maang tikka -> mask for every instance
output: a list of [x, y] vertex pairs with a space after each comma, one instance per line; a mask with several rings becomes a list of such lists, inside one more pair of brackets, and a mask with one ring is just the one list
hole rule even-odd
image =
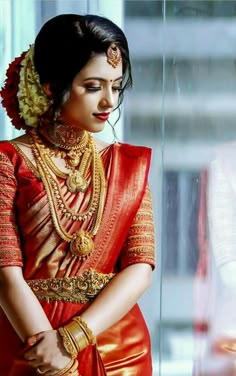
[[121, 52], [118, 46], [114, 43], [113, 43], [108, 47], [107, 54], [107, 62], [114, 68], [116, 68], [120, 62], [121, 60]]

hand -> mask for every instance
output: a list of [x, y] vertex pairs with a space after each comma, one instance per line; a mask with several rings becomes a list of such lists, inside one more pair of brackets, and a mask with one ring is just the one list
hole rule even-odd
[[63, 344], [61, 337], [57, 330], [51, 330], [42, 332], [31, 337], [26, 341], [28, 345], [33, 346], [25, 352], [24, 357], [28, 362], [29, 365], [37, 369], [38, 374], [43, 374], [49, 376], [56, 375], [57, 372], [67, 366], [71, 359], [70, 355], [66, 351]]

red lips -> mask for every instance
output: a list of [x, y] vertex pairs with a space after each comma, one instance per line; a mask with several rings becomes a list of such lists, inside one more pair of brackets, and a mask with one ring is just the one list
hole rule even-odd
[[95, 117], [102, 121], [107, 121], [109, 117], [110, 113], [107, 113], [103, 112], [105, 113], [100, 113], [94, 114]]

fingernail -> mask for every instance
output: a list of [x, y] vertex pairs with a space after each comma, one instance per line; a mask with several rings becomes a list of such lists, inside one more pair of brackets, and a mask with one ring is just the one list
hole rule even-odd
[[36, 336], [31, 336], [33, 337], [29, 337], [27, 341], [27, 343], [31, 346], [33, 346], [37, 341]]

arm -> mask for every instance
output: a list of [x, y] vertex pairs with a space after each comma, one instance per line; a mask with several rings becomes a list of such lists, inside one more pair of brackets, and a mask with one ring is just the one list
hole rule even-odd
[[128, 266], [116, 276], [113, 279], [99, 295], [86, 311], [81, 315], [96, 336], [104, 331], [114, 324], [119, 320], [130, 310], [150, 284], [152, 271], [151, 266], [147, 264], [141, 263]]
[[0, 268], [0, 304], [11, 324], [23, 342], [30, 336], [36, 333], [52, 329], [51, 325], [46, 316], [39, 302], [23, 278], [21, 267], [11, 267], [6, 267]]
[[33, 361], [29, 361], [29, 365], [36, 367], [44, 367], [45, 370], [62, 369], [67, 365], [70, 360], [70, 356], [65, 350], [61, 339], [56, 330], [53, 330], [51, 325], [42, 307], [30, 288], [25, 281], [20, 267], [4, 267], [0, 269], [0, 305], [5, 313], [9, 321], [18, 335], [22, 340], [24, 342], [30, 337], [34, 338], [34, 335], [41, 332], [44, 332], [36, 337], [32, 343], [33, 346], [37, 340], [39, 343], [37, 356], [26, 356], [26, 359], [30, 360], [34, 359]]
[[15, 211], [14, 202], [16, 193], [18, 188], [18, 184], [14, 172], [14, 167], [11, 161], [4, 153], [0, 152], [0, 209], [1, 213], [0, 218], [1, 233], [0, 242], [0, 305], [19, 336], [24, 342], [28, 336], [43, 330], [50, 330], [51, 326], [39, 302], [25, 281], [22, 272], [23, 260], [18, 229], [15, 217]]
[[[23, 342], [29, 337], [40, 332], [48, 333], [55, 339], [54, 344], [55, 352], [53, 361], [59, 368], [63, 368], [70, 358], [65, 352], [60, 338], [58, 338], [57, 331], [53, 331], [51, 325], [46, 316], [41, 305], [24, 279], [22, 272], [22, 267], [23, 263], [18, 230], [15, 218], [14, 199], [17, 189], [17, 184], [12, 163], [4, 154], [0, 152], [0, 212], [1, 210], [0, 221], [1, 232], [0, 241], [0, 305], [14, 329]], [[41, 350], [40, 362], [34, 365], [37, 366], [49, 361], [45, 358], [48, 356], [48, 348], [44, 346], [43, 340], [40, 344]]]
[[131, 309], [151, 283], [152, 268], [154, 267], [154, 226], [151, 197], [149, 186], [147, 186], [142, 202], [130, 228], [128, 235], [120, 256], [120, 264], [122, 270], [118, 273], [81, 316], [86, 321], [96, 336], [107, 329], [118, 321]]
[[144, 196], [131, 226], [120, 256], [120, 265], [122, 270], [117, 274], [81, 316], [96, 335], [100, 334], [122, 318], [133, 306], [138, 300], [151, 283], [152, 269], [154, 266], [154, 225], [151, 195], [149, 186], [147, 186]]

